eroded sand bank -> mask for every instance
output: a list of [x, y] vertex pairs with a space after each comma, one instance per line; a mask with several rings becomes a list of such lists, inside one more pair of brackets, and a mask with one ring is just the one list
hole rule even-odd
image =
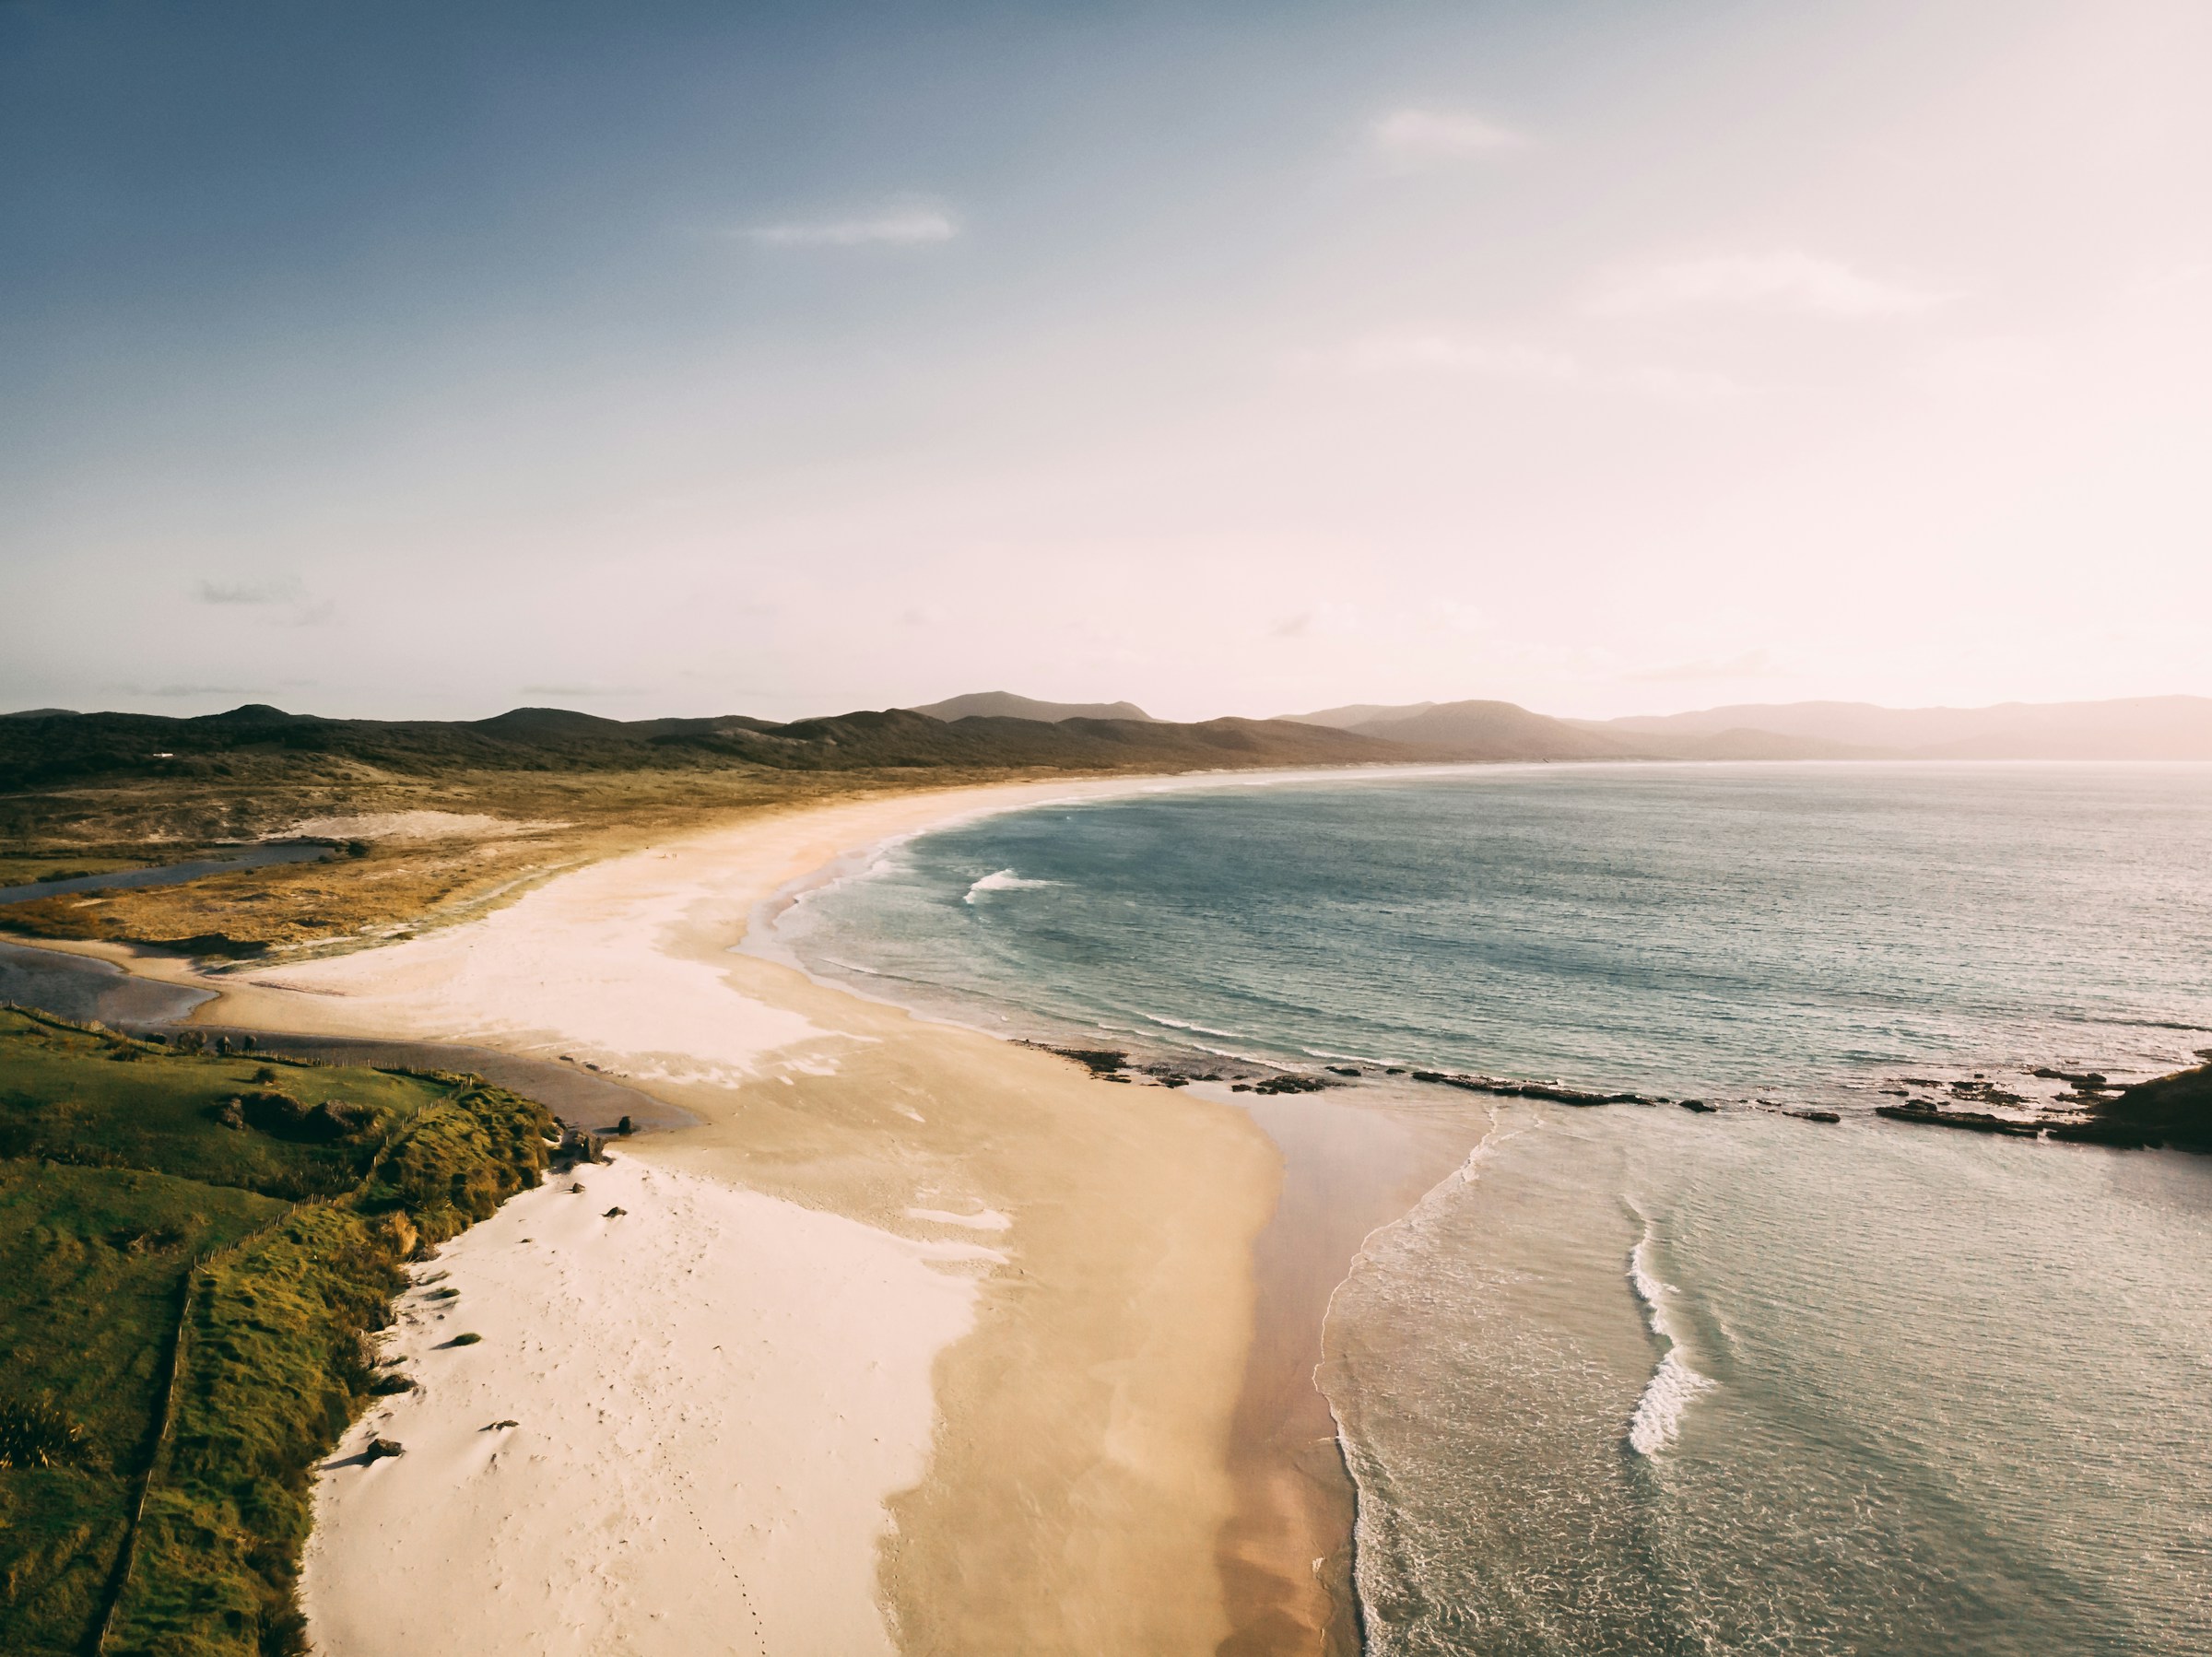
[[[698, 1651], [702, 1628], [735, 1651], [751, 1638], [778, 1651], [1209, 1651], [1229, 1632], [1215, 1545], [1232, 1505], [1226, 1451], [1252, 1326], [1251, 1241], [1271, 1210], [1279, 1164], [1265, 1137], [1241, 1111], [1168, 1089], [1100, 1084], [1065, 1062], [862, 1001], [732, 949], [754, 907], [791, 880], [871, 842], [984, 806], [1082, 792], [1052, 784], [874, 799], [767, 817], [569, 875], [477, 923], [375, 951], [225, 980], [220, 1020], [288, 1030], [453, 1040], [597, 1064], [695, 1112], [701, 1126], [628, 1146], [618, 1166], [521, 1200], [441, 1257], [465, 1312], [414, 1312], [399, 1335], [426, 1385], [361, 1428], [407, 1444], [404, 1458], [325, 1474], [304, 1592], [328, 1657], [371, 1657], [452, 1642], [488, 1652]], [[466, 1327], [483, 1342], [442, 1350], [429, 1336]]]

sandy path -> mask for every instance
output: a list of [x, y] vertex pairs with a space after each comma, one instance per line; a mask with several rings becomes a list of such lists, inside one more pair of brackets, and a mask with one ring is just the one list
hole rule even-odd
[[[1242, 1112], [1168, 1089], [1100, 1084], [1065, 1062], [866, 1003], [732, 949], [754, 908], [790, 880], [876, 840], [983, 807], [1129, 786], [1033, 785], [864, 800], [767, 817], [579, 871], [469, 926], [361, 954], [222, 980], [221, 1022], [336, 1034], [444, 1038], [597, 1064], [697, 1113], [701, 1127], [637, 1144], [616, 1168], [587, 1172], [588, 1194], [534, 1193], [445, 1252], [465, 1312], [400, 1331], [427, 1381], [371, 1428], [408, 1444], [405, 1458], [325, 1475], [304, 1589], [322, 1650], [337, 1657], [448, 1648], [499, 1653], [745, 1651], [747, 1628], [776, 1651], [1173, 1652], [1210, 1651], [1229, 1632], [1214, 1545], [1232, 1504], [1225, 1456], [1253, 1317], [1250, 1243], [1272, 1207], [1278, 1161]], [[428, 1338], [461, 1316], [484, 1342], [441, 1351]], [[599, 1201], [629, 1181], [635, 1202]]]

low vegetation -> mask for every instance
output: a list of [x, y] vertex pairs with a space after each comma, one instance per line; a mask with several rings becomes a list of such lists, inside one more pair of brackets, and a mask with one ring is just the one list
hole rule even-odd
[[379, 1388], [363, 1341], [386, 1322], [405, 1261], [454, 1234], [538, 1178], [558, 1126], [542, 1107], [467, 1077], [420, 1075], [177, 1052], [17, 1009], [0, 1010], [0, 1649], [17, 1657], [88, 1651], [227, 1657], [304, 1650], [292, 1582], [309, 1523], [311, 1470]]
[[361, 946], [473, 917], [564, 869], [761, 809], [873, 792], [1035, 776], [1367, 762], [1422, 757], [1416, 752], [1339, 731], [1281, 722], [1223, 720], [1183, 725], [1141, 720], [940, 719], [897, 710], [780, 724], [741, 718], [618, 722], [555, 710], [526, 710], [472, 723], [328, 720], [253, 706], [206, 718], [53, 713], [0, 718], [0, 864], [22, 877], [175, 862], [209, 848], [295, 832], [299, 824], [435, 812], [450, 828], [386, 836], [326, 827], [348, 856], [220, 872], [179, 886], [73, 893], [0, 906], [0, 928], [29, 937], [156, 946], [211, 959], [248, 961]]

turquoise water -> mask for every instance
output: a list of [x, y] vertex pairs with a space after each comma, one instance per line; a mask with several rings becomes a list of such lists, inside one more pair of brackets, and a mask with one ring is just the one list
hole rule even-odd
[[[1369, 1073], [1341, 1103], [1459, 1115], [1477, 1153], [1404, 1219], [1372, 1237], [1335, 1297], [1321, 1373], [1360, 1494], [1358, 1575], [1371, 1650], [1386, 1652], [2195, 1652], [2212, 1641], [2212, 1160], [1984, 1140], [1883, 1123], [1866, 1112], [1899, 1076], [1984, 1074], [2029, 1093], [2037, 1064], [2136, 1075], [2174, 1067], [2212, 1037], [2212, 767], [1871, 766], [1488, 768], [1162, 793], [991, 817], [901, 845], [786, 914], [780, 936], [819, 971], [989, 1028], [1226, 1064], [1352, 1063]], [[1465, 1070], [1729, 1101], [1719, 1114], [1497, 1103], [1375, 1076], [1380, 1064]], [[1835, 1105], [1845, 1121], [1818, 1126], [1758, 1108], [1757, 1100]]]

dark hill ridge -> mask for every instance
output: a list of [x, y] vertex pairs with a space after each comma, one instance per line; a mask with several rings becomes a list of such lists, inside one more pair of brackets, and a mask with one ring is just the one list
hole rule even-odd
[[477, 722], [332, 720], [253, 704], [222, 713], [188, 719], [120, 713], [28, 715], [0, 723], [0, 793], [109, 778], [237, 778], [356, 764], [418, 778], [464, 770], [623, 771], [753, 767], [789, 771], [932, 769], [1170, 770], [1406, 762], [1438, 756], [1346, 733], [1280, 722], [1222, 719], [1184, 725], [1147, 720], [964, 718], [949, 723], [908, 711], [866, 711], [782, 723], [736, 716], [621, 722], [566, 710], [526, 708]]
[[[0, 717], [0, 794], [103, 778], [170, 777], [252, 781], [364, 767], [417, 778], [466, 771], [604, 772], [751, 767], [784, 771], [937, 769], [1159, 770], [1441, 762], [1677, 759], [2028, 758], [2212, 758], [2212, 699], [2184, 697], [1977, 710], [1891, 710], [1840, 702], [1714, 709], [1700, 713], [1602, 722], [1554, 719], [1500, 700], [1346, 708], [1274, 720], [1219, 719], [1184, 724], [1151, 719], [1129, 703], [1101, 704], [1112, 717], [994, 692], [957, 699], [930, 710], [880, 710], [780, 723], [739, 715], [619, 721], [564, 709], [523, 708], [473, 722], [334, 720], [255, 703], [201, 718], [37, 710]], [[1009, 706], [1036, 711], [1026, 715], [973, 711]]]

